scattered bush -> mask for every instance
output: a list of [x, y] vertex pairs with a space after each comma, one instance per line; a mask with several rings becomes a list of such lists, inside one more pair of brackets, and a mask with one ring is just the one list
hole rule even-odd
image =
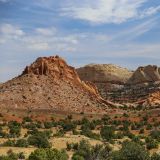
[[109, 141], [115, 137], [115, 131], [113, 127], [109, 126], [105, 126], [101, 129], [100, 133], [103, 139], [107, 140], [108, 141]]
[[113, 153], [111, 157], [113, 157], [110, 159], [115, 160], [150, 160], [149, 154], [145, 149], [144, 147], [134, 142], [131, 142], [127, 141], [122, 144], [122, 148], [118, 151], [114, 152]]
[[66, 152], [63, 150], [59, 151], [56, 149], [38, 149], [36, 150], [30, 154], [29, 158], [27, 159], [32, 160], [68, 160], [68, 156]]
[[50, 148], [51, 146], [51, 145], [48, 140], [48, 138], [44, 133], [39, 132], [39, 133], [34, 134], [36, 135], [32, 135], [28, 137], [28, 141], [29, 145], [31, 145], [35, 146], [39, 148]]

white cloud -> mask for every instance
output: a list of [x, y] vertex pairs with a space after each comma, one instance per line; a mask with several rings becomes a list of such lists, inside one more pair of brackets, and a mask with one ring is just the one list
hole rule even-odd
[[124, 22], [130, 19], [142, 17], [147, 16], [154, 14], [159, 11], [159, 7], [151, 7], [151, 8], [140, 11], [140, 10], [144, 3], [148, 1], [149, 0], [99, 0], [95, 1], [91, 0], [71, 1], [69, 0], [64, 4], [62, 5], [61, 14], [63, 16], [68, 16], [73, 18], [78, 19], [84, 20], [94, 24], [112, 23], [116, 23], [116, 24]]
[[45, 36], [52, 36], [56, 34], [57, 30], [55, 27], [50, 27], [52, 28], [37, 28], [36, 31], [37, 33]]
[[9, 40], [20, 40], [25, 34], [23, 30], [16, 26], [9, 24], [7, 24], [3, 23], [5, 24], [0, 24], [0, 45], [6, 44], [5, 43]]
[[19, 39], [19, 37], [21, 37], [25, 35], [25, 32], [24, 34], [23, 30], [16, 26], [9, 24], [1, 24], [0, 27], [0, 37], [1, 35], [0, 39], [0, 43], [2, 44], [6, 42], [8, 40], [12, 39], [16, 40], [14, 39]]
[[19, 28], [10, 24], [4, 24], [0, 26], [0, 31], [2, 34], [13, 35], [21, 36], [24, 35], [24, 32]]
[[130, 41], [135, 39], [139, 37], [149, 31], [153, 29], [157, 24], [157, 19], [159, 18], [153, 18], [148, 20], [147, 20], [133, 27], [131, 27], [128, 29], [120, 32], [114, 35], [110, 38], [110, 41], [115, 41], [119, 40], [120, 42], [123, 41]]
[[140, 17], [143, 18], [147, 16], [148, 16], [158, 13], [156, 12], [160, 12], [160, 5], [156, 7], [151, 7], [145, 10], [141, 13]]
[[75, 49], [75, 47], [73, 46], [77, 45], [78, 41], [78, 37], [76, 35], [68, 34], [69, 35], [61, 33], [54, 27], [44, 28], [37, 28], [35, 29], [31, 32], [25, 32], [20, 28], [16, 26], [9, 24], [1, 24], [0, 27], [0, 44], [1, 46], [8, 43], [9, 45], [9, 42], [15, 45], [15, 46], [19, 45], [19, 48], [22, 48], [31, 51], [47, 51], [51, 50], [60, 51], [74, 51]]
[[32, 50], [43, 51], [49, 50], [50, 48], [48, 43], [44, 42], [45, 43], [36, 43], [30, 44], [29, 43], [28, 48]]

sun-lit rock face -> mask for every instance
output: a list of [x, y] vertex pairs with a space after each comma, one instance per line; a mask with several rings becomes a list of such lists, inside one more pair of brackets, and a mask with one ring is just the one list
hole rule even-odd
[[115, 65], [111, 64], [90, 64], [83, 67], [77, 69], [77, 72], [82, 80], [86, 81], [90, 81], [96, 85], [99, 91], [99, 92], [104, 99], [108, 100], [113, 97], [110, 97], [113, 91], [118, 90], [123, 87], [127, 80], [132, 76], [133, 72], [128, 70], [128, 69]]
[[130, 79], [129, 79], [127, 83], [130, 84], [137, 84], [151, 82], [159, 81], [160, 79], [160, 69], [155, 65], [150, 65], [143, 67], [139, 67], [134, 73]]
[[85, 112], [90, 113], [97, 112], [103, 112], [111, 103], [102, 99], [97, 90], [96, 86], [90, 82], [85, 82], [80, 79], [75, 69], [67, 64], [61, 57], [57, 56], [52, 56], [50, 57], [41, 57], [39, 58], [29, 66], [25, 68], [21, 75], [7, 82], [0, 86], [0, 107], [5, 107], [14, 109], [18, 108], [19, 109], [50, 109], [59, 111], [72, 112]]
[[142, 67], [140, 67], [135, 71], [134, 72], [118, 66], [110, 64], [92, 64], [77, 69], [77, 71], [79, 75], [82, 80], [88, 80], [93, 82], [97, 87], [102, 97], [106, 100], [107, 100], [118, 103], [127, 105], [129, 104], [134, 106], [139, 105], [145, 106], [147, 107], [156, 106], [160, 104], [160, 98], [159, 94], [160, 90], [160, 68], [154, 65], [150, 65]]
[[41, 57], [37, 59], [34, 63], [29, 66], [27, 66], [22, 74], [22, 75], [27, 74], [33, 74], [31, 73], [38, 75], [49, 75], [53, 77], [54, 78], [64, 78], [74, 80], [80, 81], [80, 80], [74, 68], [75, 67], [68, 66], [66, 62], [61, 57], [57, 56], [52, 56], [50, 57]]
[[131, 77], [132, 73], [132, 72], [127, 69], [116, 65], [110, 64], [90, 64], [83, 67], [77, 69], [77, 71], [81, 79], [84, 80], [95, 82], [103, 82], [101, 83], [108, 82], [122, 84], [123, 84]]
[[74, 67], [69, 66], [65, 61], [65, 60], [58, 56], [52, 56], [50, 57], [41, 57], [39, 58], [33, 63], [29, 66], [26, 67], [22, 74], [23, 75], [28, 74], [43, 75], [52, 77], [55, 81], [62, 80], [73, 82], [80, 85], [85, 89], [94, 94], [98, 96], [99, 96], [96, 86], [93, 83], [89, 82], [85, 82], [80, 80], [79, 76], [76, 71]]

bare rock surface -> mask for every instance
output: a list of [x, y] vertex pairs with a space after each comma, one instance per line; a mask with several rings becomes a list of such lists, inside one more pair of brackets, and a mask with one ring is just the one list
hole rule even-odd
[[127, 69], [116, 65], [110, 64], [90, 64], [83, 67], [77, 69], [77, 71], [81, 79], [88, 81], [96, 82], [105, 83], [109, 82], [113, 84], [123, 84], [131, 77], [133, 73]]
[[25, 109], [29, 110], [40, 109], [49, 109], [59, 111], [74, 112], [78, 113], [82, 112], [91, 113], [103, 113], [112, 103], [104, 100], [99, 94], [96, 87], [93, 83], [89, 82], [85, 82], [80, 79], [75, 69], [67, 64], [61, 57], [57, 56], [50, 57], [41, 57], [39, 58], [29, 66], [26, 67], [21, 75], [7, 82], [0, 86], [0, 106], [1, 108], [5, 107], [11, 109]]
[[160, 105], [160, 69], [159, 67], [154, 65], [150, 65], [142, 67], [138, 67], [138, 68], [135, 72], [130, 71], [125, 68], [119, 67], [115, 65], [109, 64], [92, 64], [77, 69], [77, 71], [79, 75], [82, 80], [88, 80], [93, 82], [97, 87], [102, 97], [107, 100], [111, 101], [115, 103], [119, 103], [124, 105], [135, 106], [142, 105], [140, 106], [151, 107], [156, 107]]
[[129, 79], [127, 83], [130, 84], [138, 84], [151, 82], [155, 82], [160, 80], [160, 68], [157, 67], [159, 66], [153, 65], [149, 65], [144, 67], [139, 67], [134, 73], [130, 79]]

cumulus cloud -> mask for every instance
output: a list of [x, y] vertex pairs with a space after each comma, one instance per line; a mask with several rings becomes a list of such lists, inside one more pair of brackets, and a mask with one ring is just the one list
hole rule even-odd
[[147, 0], [100, 0], [96, 1], [90, 0], [72, 1], [68, 0], [67, 3], [63, 4], [61, 10], [61, 15], [64, 16], [68, 16], [75, 19], [79, 19], [87, 21], [91, 23], [98, 24], [109, 23], [113, 23], [118, 24], [126, 21], [130, 19], [142, 17], [147, 16], [154, 14], [159, 11], [159, 7], [152, 7], [141, 11], [141, 8], [145, 2], [149, 1]]

